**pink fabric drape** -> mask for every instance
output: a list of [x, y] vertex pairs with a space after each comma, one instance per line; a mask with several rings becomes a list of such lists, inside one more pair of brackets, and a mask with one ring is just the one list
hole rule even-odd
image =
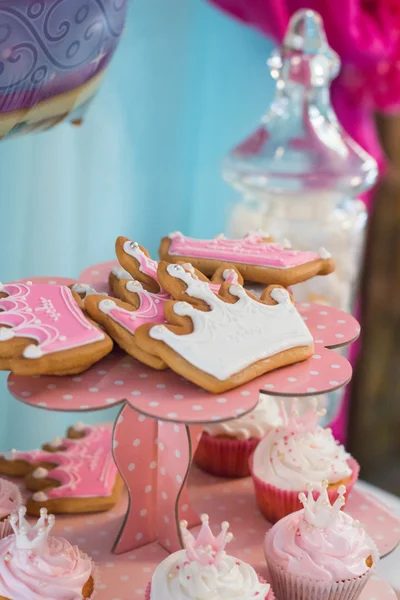
[[[382, 172], [385, 166], [385, 159], [378, 139], [374, 121], [374, 111], [392, 113], [400, 111], [400, 0], [209, 0], [218, 7], [246, 23], [255, 27], [278, 42], [282, 41], [289, 19], [298, 9], [305, 8], [315, 10], [322, 16], [330, 45], [339, 54], [342, 65], [340, 75], [332, 85], [332, 102], [339, 120], [350, 135], [368, 152], [376, 159]], [[341, 413], [332, 427], [337, 437], [344, 442], [347, 426], [347, 414], [348, 398], [347, 394]], [[358, 344], [353, 344], [349, 358], [354, 365], [358, 352]], [[364, 198], [366, 205], [370, 206], [372, 196], [367, 194]]]

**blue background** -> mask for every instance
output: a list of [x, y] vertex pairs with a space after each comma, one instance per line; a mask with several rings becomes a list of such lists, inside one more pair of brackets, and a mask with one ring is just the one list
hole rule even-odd
[[[125, 34], [99, 94], [91, 106], [83, 126], [79, 129], [63, 123], [51, 132], [0, 142], [0, 209], [2, 228], [2, 251], [0, 261], [0, 280], [7, 281], [39, 275], [76, 277], [85, 266], [114, 257], [114, 241], [119, 234], [136, 239], [155, 254], [161, 237], [172, 230], [181, 230], [187, 234], [206, 236], [213, 235], [224, 229], [229, 208], [239, 197], [220, 177], [220, 163], [229, 149], [253, 130], [271, 100], [274, 87], [265, 63], [273, 45], [257, 33], [235, 22], [200, 0], [136, 0], [130, 4]], [[0, 372], [0, 450], [33, 448], [55, 435], [63, 435], [66, 426], [83, 417], [76, 414], [53, 413], [28, 407], [12, 399], [5, 388], [6, 374]], [[113, 412], [85, 414], [86, 423], [112, 419]]]

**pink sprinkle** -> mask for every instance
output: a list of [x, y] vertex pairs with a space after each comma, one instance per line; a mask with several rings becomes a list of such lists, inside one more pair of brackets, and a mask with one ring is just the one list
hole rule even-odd
[[292, 449], [289, 449], [289, 453], [293, 452], [292, 451]]
[[176, 565], [176, 569], [179, 570], [180, 568], [180, 566], [178, 565]]
[[187, 576], [187, 580], [190, 580], [191, 577], [189, 576]]
[[235, 564], [239, 566], [240, 566], [240, 562], [236, 562]]

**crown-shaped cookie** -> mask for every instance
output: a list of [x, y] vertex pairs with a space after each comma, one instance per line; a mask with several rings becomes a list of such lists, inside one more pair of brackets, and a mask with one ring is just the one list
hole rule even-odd
[[46, 508], [40, 509], [40, 517], [35, 525], [30, 525], [25, 518], [26, 512], [26, 507], [20, 507], [17, 512], [10, 515], [10, 523], [15, 535], [15, 544], [17, 549], [32, 552], [40, 553], [46, 549], [49, 535], [55, 523], [55, 519], [54, 515], [49, 515]]
[[[105, 328], [107, 332], [126, 352], [142, 362], [156, 369], [165, 369], [168, 365], [157, 356], [138, 347], [135, 338], [135, 333], [138, 327], [146, 323], [156, 323], [161, 324], [165, 322], [164, 309], [166, 301], [171, 300], [172, 296], [163, 287], [158, 280], [158, 262], [151, 259], [147, 251], [137, 243], [123, 238], [118, 238], [116, 243], [117, 255], [123, 263], [137, 279], [118, 278], [112, 273], [109, 278], [110, 286], [119, 298], [110, 298], [99, 295], [95, 296], [91, 295], [85, 298], [85, 307], [90, 316]], [[218, 292], [221, 284], [218, 280], [235, 282], [241, 279], [240, 274], [226, 266], [219, 269], [215, 275], [215, 282], [210, 282], [205, 276], [188, 264], [184, 264], [183, 268], [193, 276], [206, 282], [214, 292]]]
[[233, 535], [228, 531], [229, 527], [229, 523], [224, 521], [221, 525], [221, 531], [217, 537], [214, 536], [209, 525], [209, 518], [207, 514], [203, 514], [201, 517], [202, 526], [196, 538], [187, 530], [188, 522], [183, 520], [180, 524], [181, 531], [186, 552], [187, 559], [191, 562], [197, 562], [203, 565], [215, 565], [217, 568], [225, 554], [225, 546], [233, 539]]
[[321, 529], [327, 529], [335, 524], [337, 517], [345, 503], [346, 487], [343, 485], [339, 486], [337, 500], [331, 505], [328, 493], [328, 481], [322, 481], [320, 495], [314, 499], [312, 486], [309, 486], [307, 496], [304, 492], [299, 494], [299, 499], [304, 508], [303, 517], [307, 525]]
[[144, 325], [136, 331], [137, 344], [145, 350], [159, 356], [173, 369], [183, 376], [206, 389], [217, 393], [237, 386], [275, 368], [303, 360], [313, 354], [313, 338], [293, 304], [290, 295], [284, 288], [273, 286], [267, 289], [259, 299], [249, 293], [240, 285], [223, 283], [217, 295], [212, 291], [207, 283], [195, 278], [180, 265], [160, 262], [157, 274], [162, 285], [176, 299], [186, 298], [190, 301], [166, 302], [165, 307], [166, 325]]
[[[38, 284], [27, 282], [0, 285], [1, 296], [0, 303], [0, 365], [4, 368], [12, 370], [18, 374], [39, 374], [80, 373], [111, 351], [113, 342], [95, 324], [88, 320], [81, 310], [73, 293], [68, 287], [54, 284]], [[64, 359], [64, 352], [68, 352], [68, 359]], [[76, 353], [70, 351], [76, 349]]]
[[261, 231], [247, 233], [242, 239], [228, 239], [221, 233], [213, 239], [198, 239], [186, 237], [181, 232], [173, 232], [162, 240], [159, 251], [160, 257], [169, 262], [178, 262], [188, 260], [207, 275], [211, 273], [218, 262], [225, 261], [237, 267], [246, 280], [262, 283], [274, 283], [288, 286], [308, 279], [316, 275], [325, 275], [334, 271], [334, 264], [329, 253], [323, 248], [316, 252], [293, 250], [290, 243], [286, 239], [283, 244], [275, 243], [266, 233]]

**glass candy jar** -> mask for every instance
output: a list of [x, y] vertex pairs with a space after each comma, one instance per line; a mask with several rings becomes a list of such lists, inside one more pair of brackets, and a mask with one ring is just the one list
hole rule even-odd
[[[244, 200], [233, 207], [228, 227], [231, 237], [241, 237], [248, 231], [260, 228], [278, 241], [289, 240], [294, 248], [302, 250], [316, 250], [323, 246], [334, 256], [337, 270], [328, 276], [317, 277], [295, 286], [291, 290], [296, 300], [326, 304], [352, 312], [361, 264], [367, 215], [364, 203], [357, 197], [376, 182], [378, 171], [376, 162], [341, 128], [330, 102], [330, 84], [339, 72], [340, 64], [338, 55], [329, 47], [320, 15], [310, 10], [300, 10], [292, 17], [281, 48], [274, 52], [268, 63], [276, 85], [275, 98], [256, 131], [231, 151], [223, 163], [223, 175], [225, 180], [241, 192]], [[342, 391], [338, 391], [323, 399], [328, 412], [323, 422], [331, 422], [339, 410]]]
[[338, 56], [328, 45], [320, 16], [312, 10], [300, 10], [293, 16], [281, 48], [273, 54], [268, 62], [272, 76], [276, 81], [276, 94], [272, 104], [257, 130], [230, 152], [223, 164], [223, 177], [243, 194], [243, 201], [233, 207], [228, 228], [231, 237], [240, 237], [250, 230], [261, 228], [279, 241], [288, 239], [295, 249], [315, 250], [323, 246], [335, 257], [337, 272], [325, 277], [317, 277], [292, 289], [296, 300], [326, 303], [351, 312], [361, 261], [367, 215], [364, 204], [357, 196], [372, 186], [377, 176], [377, 163], [341, 128], [330, 102], [330, 83], [338, 73], [340, 64]]

